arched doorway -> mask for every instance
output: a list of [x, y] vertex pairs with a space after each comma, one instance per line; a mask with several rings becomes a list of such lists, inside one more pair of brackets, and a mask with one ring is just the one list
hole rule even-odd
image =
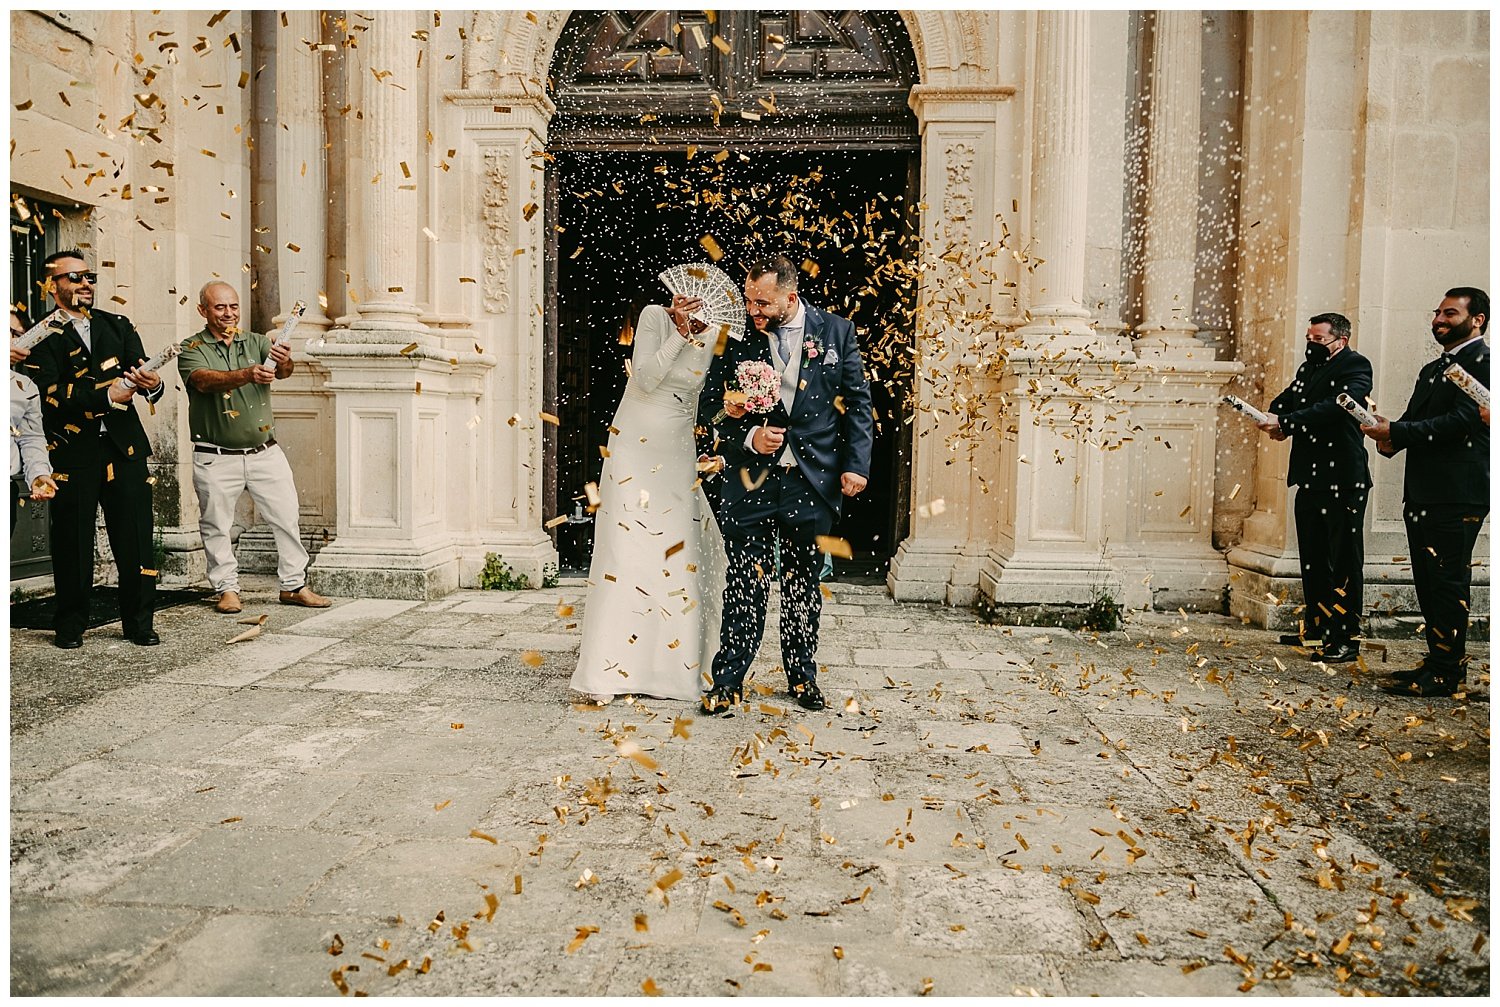
[[[644, 305], [668, 297], [656, 274], [672, 263], [705, 257], [705, 247], [723, 251], [719, 265], [738, 280], [750, 260], [777, 251], [805, 264], [801, 291], [808, 300], [854, 320], [874, 391], [878, 425], [870, 490], [850, 506], [836, 531], [856, 552], [844, 573], [881, 575], [905, 533], [909, 508], [911, 340], [915, 288], [906, 269], [916, 242], [919, 134], [906, 100], [917, 75], [911, 43], [899, 16], [892, 12], [596, 11], [571, 14], [556, 46], [547, 83], [558, 110], [550, 125], [547, 158], [547, 407], [560, 421], [547, 429], [545, 487], [549, 515], [575, 512], [585, 484], [599, 478], [609, 421], [623, 391], [629, 347], [620, 338]], [[592, 528], [583, 521], [553, 529], [564, 568], [587, 567]]]

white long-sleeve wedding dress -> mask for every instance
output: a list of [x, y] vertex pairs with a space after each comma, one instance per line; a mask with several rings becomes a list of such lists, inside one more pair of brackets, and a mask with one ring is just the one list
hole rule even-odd
[[614, 419], [599, 487], [601, 502], [595, 516], [595, 535], [578, 664], [570, 682], [573, 690], [597, 696], [638, 695], [694, 701], [705, 687], [718, 646], [726, 565], [723, 541], [699, 481], [693, 432], [702, 385], [712, 361], [712, 345], [680, 336], [663, 306], [646, 306], [635, 329], [630, 377]]

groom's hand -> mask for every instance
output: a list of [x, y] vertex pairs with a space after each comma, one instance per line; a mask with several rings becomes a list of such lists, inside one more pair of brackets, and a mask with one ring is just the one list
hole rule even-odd
[[846, 472], [841, 475], [842, 494], [846, 496], [853, 497], [859, 494], [867, 485], [868, 480], [863, 476], [850, 472]]
[[781, 449], [784, 443], [784, 428], [766, 426], [762, 426], [755, 429], [753, 433], [752, 445], [755, 451], [761, 454], [772, 454]]

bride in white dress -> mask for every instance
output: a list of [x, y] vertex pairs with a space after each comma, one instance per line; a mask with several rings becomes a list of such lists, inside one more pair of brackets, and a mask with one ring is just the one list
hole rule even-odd
[[726, 565], [722, 538], [699, 481], [694, 434], [700, 391], [712, 361], [713, 346], [689, 331], [703, 325], [687, 318], [699, 302], [676, 298], [672, 314], [658, 304], [645, 307], [636, 326], [629, 379], [613, 421], [602, 473], [578, 664], [570, 686], [596, 704], [626, 694], [695, 701], [703, 690], [718, 646]]

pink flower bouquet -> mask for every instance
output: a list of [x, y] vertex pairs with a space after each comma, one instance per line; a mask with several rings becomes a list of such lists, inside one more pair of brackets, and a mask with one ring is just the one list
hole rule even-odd
[[[727, 390], [725, 396], [726, 405], [733, 403], [742, 405], [750, 414], [768, 414], [780, 400], [781, 377], [770, 364], [764, 361], [752, 360], [742, 362], [738, 365], [735, 376], [737, 389]], [[722, 421], [728, 414], [727, 409], [719, 412], [714, 419], [715, 423]]]

